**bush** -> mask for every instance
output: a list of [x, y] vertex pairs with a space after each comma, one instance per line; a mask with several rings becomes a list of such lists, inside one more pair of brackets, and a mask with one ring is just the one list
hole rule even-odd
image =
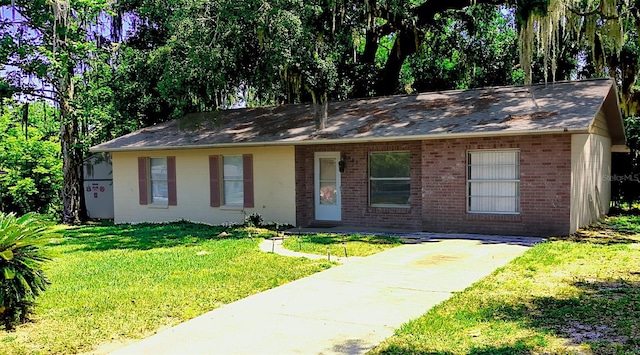
[[18, 218], [13, 214], [0, 213], [0, 320], [7, 330], [11, 330], [15, 325], [25, 322], [32, 309], [36, 297], [43, 292], [49, 283], [41, 268], [42, 263], [50, 259], [43, 253], [41, 247], [45, 242], [43, 238], [45, 226], [31, 213]]
[[259, 227], [263, 226], [264, 222], [262, 215], [258, 213], [253, 213], [249, 215], [245, 218], [245, 220], [244, 225], [248, 227]]

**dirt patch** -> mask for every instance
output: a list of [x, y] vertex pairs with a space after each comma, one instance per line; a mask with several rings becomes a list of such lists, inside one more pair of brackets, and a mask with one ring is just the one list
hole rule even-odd
[[599, 244], [629, 244], [631, 248], [634, 248], [634, 244], [640, 243], [640, 234], [611, 227], [604, 224], [597, 223], [582, 228], [568, 236], [550, 238], [557, 240], [568, 240], [574, 242], [581, 242]]
[[451, 255], [449, 254], [432, 254], [434, 255], [429, 255], [421, 259], [414, 261], [412, 264], [416, 266], [438, 266], [447, 264], [463, 259], [468, 255], [458, 254]]
[[620, 343], [624, 343], [628, 340], [628, 336], [617, 335], [615, 331], [606, 325], [591, 325], [581, 324], [580, 322], [574, 321], [562, 327], [561, 332], [569, 336], [569, 339], [572, 344], [579, 344], [597, 342]]

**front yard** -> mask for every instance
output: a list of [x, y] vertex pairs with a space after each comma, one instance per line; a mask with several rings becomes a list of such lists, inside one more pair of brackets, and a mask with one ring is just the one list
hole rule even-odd
[[608, 217], [603, 223], [589, 227], [570, 237], [557, 238], [533, 247], [521, 257], [431, 310], [421, 317], [406, 324], [391, 338], [374, 350], [375, 354], [640, 354], [640, 216]]
[[[47, 249], [55, 256], [45, 269], [53, 285], [39, 298], [34, 321], [18, 327], [15, 332], [0, 331], [0, 354], [67, 354], [93, 351], [104, 352], [114, 346], [151, 335], [161, 329], [179, 323], [222, 305], [331, 267], [332, 263], [287, 257], [259, 251], [258, 244], [263, 238], [275, 235], [267, 230], [239, 228], [228, 229], [222, 234], [223, 228], [187, 223], [157, 225], [92, 225], [66, 229], [59, 226]], [[373, 354], [595, 354], [640, 354], [640, 216], [616, 216], [567, 237], [555, 238], [535, 246], [519, 258], [405, 325], [376, 349]], [[341, 254], [346, 246], [348, 255], [366, 255], [398, 245], [398, 239], [360, 236], [303, 236], [287, 238], [288, 248], [305, 252]]]
[[66, 229], [57, 226], [58, 236], [52, 239], [48, 248], [55, 260], [47, 264], [46, 272], [52, 283], [45, 293], [39, 298], [35, 316], [32, 322], [18, 327], [15, 332], [0, 331], [0, 354], [67, 354], [91, 351], [97, 348], [107, 349], [110, 343], [125, 342], [153, 334], [160, 328], [177, 324], [225, 304], [328, 268], [330, 263], [299, 258], [291, 258], [259, 251], [260, 234], [270, 236], [267, 231], [253, 230], [249, 239], [246, 229], [228, 230], [228, 236], [218, 237], [223, 228], [187, 223], [174, 223], [161, 225], [97, 225]]

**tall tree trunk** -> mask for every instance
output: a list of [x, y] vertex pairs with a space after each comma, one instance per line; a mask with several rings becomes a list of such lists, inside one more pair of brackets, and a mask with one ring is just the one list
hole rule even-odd
[[328, 119], [328, 96], [326, 91], [319, 93], [311, 91], [313, 103], [314, 113], [314, 118], [317, 130], [322, 130], [326, 128]]
[[376, 93], [379, 95], [389, 95], [397, 93], [399, 88], [399, 78], [401, 69], [407, 57], [417, 52], [418, 46], [421, 41], [420, 35], [420, 31], [412, 29], [406, 29], [406, 30], [398, 32], [395, 41], [384, 68], [380, 79], [377, 84]]
[[366, 30], [366, 39], [364, 51], [362, 55], [362, 62], [368, 64], [374, 64], [375, 62], [376, 55], [379, 45], [379, 36], [376, 28], [371, 28]]
[[73, 112], [71, 102], [74, 96], [74, 85], [71, 78], [72, 78], [73, 69], [71, 68], [68, 74], [60, 80], [60, 92], [63, 94], [57, 99], [60, 107], [61, 123], [61, 150], [63, 158], [63, 189], [62, 193], [63, 203], [63, 210], [62, 223], [73, 225], [80, 224], [86, 217], [86, 207], [84, 202], [83, 179], [83, 156], [78, 121]]
[[23, 107], [23, 121], [25, 137], [25, 141], [29, 139], [28, 131], [29, 123], [29, 103], [25, 103]]

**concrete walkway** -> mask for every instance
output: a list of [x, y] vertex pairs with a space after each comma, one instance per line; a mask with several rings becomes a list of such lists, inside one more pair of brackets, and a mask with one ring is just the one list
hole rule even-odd
[[363, 354], [388, 337], [402, 324], [425, 313], [428, 309], [450, 297], [453, 292], [460, 291], [523, 253], [536, 239], [483, 238], [479, 237], [459, 239], [448, 236], [429, 235], [415, 244], [405, 245], [365, 258], [351, 259], [342, 265], [246, 298], [222, 307], [114, 352], [113, 354]]
[[335, 261], [339, 263], [353, 262], [355, 260], [359, 260], [364, 258], [355, 256], [350, 257], [346, 257], [337, 255], [323, 255], [306, 253], [298, 252], [284, 248], [282, 244], [284, 243], [282, 238], [265, 239], [259, 246], [260, 249], [265, 252], [273, 252], [281, 255], [293, 257], [303, 257], [308, 258], [314, 260], [326, 260]]

